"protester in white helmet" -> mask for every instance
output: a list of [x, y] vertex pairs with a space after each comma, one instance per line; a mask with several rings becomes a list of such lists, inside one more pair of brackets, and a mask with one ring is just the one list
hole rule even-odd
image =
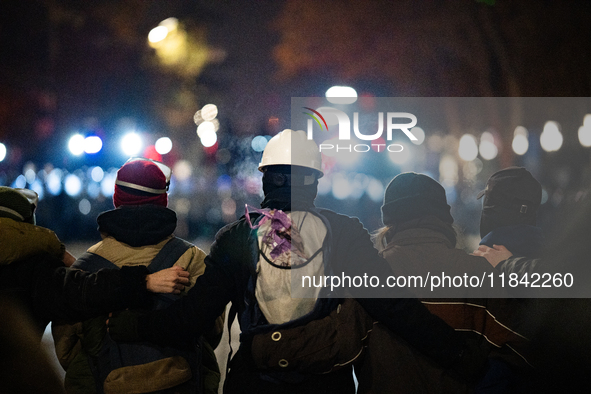
[[[241, 330], [241, 347], [232, 360], [224, 388], [225, 393], [355, 393], [355, 388], [350, 365], [330, 372], [294, 368], [298, 360], [280, 359], [276, 369], [264, 368], [253, 359], [271, 355], [263, 353], [253, 338], [256, 334], [268, 334], [272, 341], [282, 343], [281, 329], [312, 324], [339, 310], [340, 299], [329, 297], [327, 286], [298, 297], [297, 291], [306, 291], [290, 286], [290, 276], [301, 277], [301, 270], [312, 275], [331, 273], [335, 275], [387, 275], [388, 267], [374, 248], [367, 231], [357, 219], [314, 206], [319, 178], [323, 176], [318, 146], [301, 131], [284, 130], [270, 140], [264, 152], [259, 168], [263, 173], [263, 190], [265, 196], [260, 209], [248, 209], [245, 216], [220, 230], [206, 260], [207, 269], [186, 297], [164, 310], [145, 314], [122, 312], [109, 319], [108, 326], [112, 339], [124, 341], [146, 340], [157, 343], [181, 345], [206, 331], [230, 301], [238, 314]], [[461, 338], [439, 318], [431, 314], [418, 300], [411, 298], [363, 298], [362, 292], [352, 292], [358, 302], [372, 318], [377, 319], [439, 364], [466, 379], [475, 378], [484, 363], [481, 354], [467, 347]]]

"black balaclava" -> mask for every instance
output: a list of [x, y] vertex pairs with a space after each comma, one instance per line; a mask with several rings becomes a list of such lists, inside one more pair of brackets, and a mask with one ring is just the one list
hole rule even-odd
[[314, 207], [314, 201], [317, 195], [318, 183], [318, 175], [315, 170], [305, 167], [285, 165], [272, 165], [264, 168], [263, 181], [263, 190], [265, 197], [261, 205], [262, 208], [280, 209], [286, 211], [308, 209]]
[[518, 225], [536, 225], [537, 211], [541, 203], [542, 193], [542, 187], [529, 171], [522, 167], [509, 167], [491, 175], [484, 190], [479, 193], [478, 200], [484, 196], [483, 206], [480, 223], [480, 234], [482, 238], [495, 229], [502, 227]]

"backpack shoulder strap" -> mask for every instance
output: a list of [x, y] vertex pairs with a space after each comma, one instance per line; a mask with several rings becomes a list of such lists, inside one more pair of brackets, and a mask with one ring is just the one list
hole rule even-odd
[[235, 318], [238, 312], [236, 306], [233, 302], [230, 307], [229, 313], [226, 319], [227, 323], [228, 335], [228, 340], [229, 352], [227, 356], [225, 376], [228, 376], [230, 369], [230, 362], [232, 358], [233, 352], [231, 335], [232, 327]]
[[194, 246], [194, 245], [178, 237], [174, 237], [167, 242], [154, 258], [148, 266], [149, 271], [152, 273], [159, 271], [166, 268], [172, 267], [177, 260], [189, 249]]
[[97, 254], [89, 252], [85, 252], [78, 258], [72, 266], [72, 268], [77, 268], [86, 271], [91, 272], [95, 272], [103, 268], [120, 268], [109, 260]]

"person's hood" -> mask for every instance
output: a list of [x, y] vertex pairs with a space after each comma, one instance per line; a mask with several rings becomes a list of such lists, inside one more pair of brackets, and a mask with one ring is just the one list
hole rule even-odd
[[148, 204], [149, 205], [129, 206], [122, 206], [116, 209], [104, 212], [98, 216], [97, 221], [99, 231], [113, 237], [119, 241], [135, 247], [155, 244], [173, 233], [176, 228], [177, 220], [175, 212], [167, 208], [160, 206]]

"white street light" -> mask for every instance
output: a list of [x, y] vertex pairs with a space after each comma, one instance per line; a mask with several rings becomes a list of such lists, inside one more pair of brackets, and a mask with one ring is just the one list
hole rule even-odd
[[157, 26], [150, 31], [148, 35], [148, 39], [150, 43], [156, 43], [161, 41], [165, 39], [168, 34], [168, 29], [164, 26]]
[[544, 126], [543, 132], [540, 136], [540, 143], [542, 147], [545, 151], [550, 152], [559, 150], [562, 145], [563, 141], [563, 137], [559, 129], [559, 124], [553, 121], [548, 121]]
[[94, 154], [99, 152], [102, 148], [103, 144], [101, 138], [97, 136], [90, 136], [85, 138], [84, 143], [84, 151], [88, 154]]
[[528, 136], [528, 132], [526, 128], [522, 126], [517, 126], [514, 132], [514, 138], [512, 142], [512, 147], [514, 152], [519, 155], [523, 155], [527, 152], [529, 147]]
[[155, 144], [155, 148], [157, 152], [158, 153], [162, 155], [166, 154], [170, 152], [172, 148], [172, 141], [167, 137], [162, 137], [157, 140]]
[[478, 148], [477, 144], [476, 139], [472, 134], [466, 134], [461, 137], [459, 142], [458, 153], [461, 158], [465, 161], [471, 161], [475, 159], [478, 155]]
[[494, 136], [489, 132], [484, 132], [481, 137], [479, 148], [479, 152], [483, 159], [487, 160], [491, 160], [495, 158], [498, 153], [498, 149], [494, 142]]
[[134, 132], [130, 132], [123, 137], [121, 141], [121, 147], [124, 153], [129, 156], [133, 156], [139, 154], [142, 148], [142, 140], [139, 134]]
[[358, 100], [357, 99], [358, 95], [354, 88], [346, 86], [333, 86], [327, 90], [325, 95], [328, 101], [334, 104], [351, 104]]
[[84, 154], [84, 146], [85, 138], [80, 134], [76, 134], [70, 138], [68, 144], [68, 149], [70, 150], [71, 154], [75, 156], [80, 156], [83, 152]]

